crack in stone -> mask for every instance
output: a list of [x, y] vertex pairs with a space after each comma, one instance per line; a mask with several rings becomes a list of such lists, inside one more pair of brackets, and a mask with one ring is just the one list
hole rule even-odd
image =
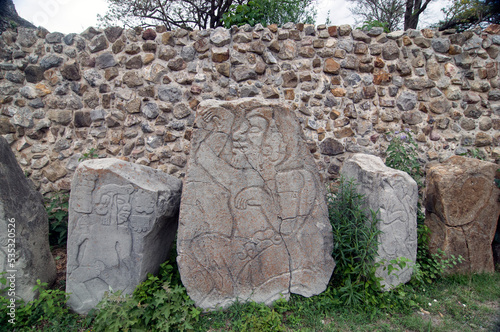
[[283, 222], [283, 220], [279, 215], [278, 218], [280, 220], [279, 227], [279, 234], [284, 244], [285, 248], [287, 252], [289, 263], [289, 272], [290, 276], [289, 277], [288, 294], [291, 295], [292, 279], [292, 260], [290, 252], [288, 248], [285, 240], [281, 231], [281, 227]]
[[459, 226], [456, 228], [460, 228], [464, 237], [465, 242], [467, 250], [467, 259], [469, 262], [468, 267], [470, 273], [472, 270], [471, 261], [471, 257], [470, 250], [468, 244], [467, 237], [463, 228], [463, 226]]

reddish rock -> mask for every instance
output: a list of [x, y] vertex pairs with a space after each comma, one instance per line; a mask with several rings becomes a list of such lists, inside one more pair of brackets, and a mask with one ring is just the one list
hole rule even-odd
[[331, 26], [329, 27], [328, 28], [328, 32], [331, 37], [337, 37], [338, 31], [337, 26]]
[[338, 74], [340, 70], [340, 64], [335, 61], [334, 59], [330, 58], [329, 58], [325, 60], [324, 65], [324, 69], [323, 67], [324, 72], [332, 74]]
[[142, 38], [145, 40], [153, 40], [155, 39], [157, 35], [154, 29], [150, 28], [147, 28], [142, 34]]
[[498, 165], [480, 160], [458, 156], [453, 156], [443, 163], [430, 167], [427, 172], [425, 197], [426, 217], [425, 223], [431, 230], [429, 246], [431, 252], [435, 254], [439, 248], [449, 255], [461, 256], [466, 260], [454, 268], [454, 272], [494, 272], [492, 249], [491, 245], [495, 234], [496, 225], [500, 214], [500, 202], [498, 201], [500, 190], [493, 182]]
[[380, 72], [375, 74], [374, 75], [373, 82], [375, 85], [379, 85], [390, 82], [392, 78], [392, 75], [387, 72], [383, 71]]
[[491, 34], [499, 34], [500, 32], [500, 25], [498, 24], [492, 24], [488, 26], [483, 32]]

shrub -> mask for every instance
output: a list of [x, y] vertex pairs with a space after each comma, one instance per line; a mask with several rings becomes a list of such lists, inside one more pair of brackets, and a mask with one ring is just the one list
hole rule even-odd
[[183, 331], [193, 329], [193, 323], [198, 320], [201, 311], [194, 307], [194, 303], [188, 296], [184, 287], [176, 281], [178, 272], [176, 267], [167, 262], [161, 265], [159, 276], [149, 274], [147, 279], [137, 287], [132, 295], [122, 295], [120, 291], [106, 294], [103, 300], [99, 303], [95, 312], [94, 326], [96, 330], [117, 331], [126, 331], [132, 329], [138, 329], [160, 331], [178, 330]]
[[56, 193], [54, 196], [45, 198], [45, 204], [49, 222], [49, 242], [51, 246], [62, 246], [66, 245], [67, 241], [68, 219], [69, 197], [69, 193]]
[[375, 259], [377, 255], [378, 243], [377, 238], [381, 232], [377, 227], [377, 212], [371, 211], [367, 212], [362, 208], [364, 196], [356, 192], [356, 185], [353, 180], [347, 180], [342, 176], [338, 184], [336, 194], [330, 193], [328, 197], [329, 209], [329, 216], [333, 231], [334, 247], [332, 255], [337, 263], [331, 283], [336, 290], [342, 303], [346, 305], [360, 305], [364, 303], [377, 304], [377, 294], [381, 289], [380, 280], [375, 275], [376, 268]]

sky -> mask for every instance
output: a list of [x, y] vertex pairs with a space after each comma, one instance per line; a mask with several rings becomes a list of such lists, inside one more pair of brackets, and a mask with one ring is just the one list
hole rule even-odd
[[[106, 0], [13, 0], [19, 15], [37, 26], [43, 26], [52, 32], [73, 33], [71, 32], [80, 33], [90, 26], [97, 27], [97, 14], [105, 15], [107, 7]], [[349, 9], [350, 4], [344, 0], [318, 0], [318, 14], [316, 22], [318, 24], [325, 23], [329, 11], [331, 25], [349, 24], [354, 26], [355, 20]], [[437, 22], [442, 17], [441, 8], [445, 6], [445, 0], [433, 0], [422, 17], [420, 27], [426, 27], [428, 24]]]

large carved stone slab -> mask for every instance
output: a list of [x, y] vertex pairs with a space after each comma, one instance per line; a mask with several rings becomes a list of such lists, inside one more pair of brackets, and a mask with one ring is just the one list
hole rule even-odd
[[[418, 188], [417, 184], [407, 173], [387, 167], [379, 157], [365, 154], [356, 154], [344, 162], [341, 172], [344, 176], [354, 179], [358, 184], [357, 191], [365, 196], [365, 207], [378, 212], [379, 221], [378, 228], [383, 233], [378, 237], [379, 244], [377, 262], [383, 262], [376, 272], [376, 276], [383, 278], [382, 283], [385, 291], [391, 289], [398, 285], [409, 281], [413, 271], [412, 265], [416, 261], [417, 247], [417, 216]], [[384, 269], [391, 260], [404, 257], [413, 261], [408, 266], [398, 271], [394, 271], [389, 275]]]
[[121, 290], [126, 294], [132, 292], [137, 285], [145, 279], [148, 273], [158, 273], [159, 265], [166, 260], [177, 229], [180, 198], [182, 184], [180, 180], [152, 168], [115, 159], [88, 160], [80, 164], [73, 177], [70, 197], [67, 280], [66, 292], [71, 293], [68, 303], [77, 313], [86, 313], [100, 301], [105, 291], [114, 290]]
[[48, 237], [48, 217], [43, 202], [43, 197], [34, 187], [30, 180], [28, 180], [18, 163], [7, 141], [0, 135], [0, 272], [8, 272], [7, 276], [15, 275], [15, 292], [16, 297], [21, 298], [27, 302], [33, 300], [36, 295], [33, 291], [37, 279], [52, 285], [56, 277], [56, 266], [50, 251]]
[[500, 212], [500, 205], [499, 201], [500, 189], [494, 184], [495, 172], [499, 165], [479, 160], [457, 156], [453, 156], [443, 163], [432, 166], [427, 170], [425, 199], [426, 215], [425, 224], [430, 228], [431, 232], [429, 247], [431, 252], [436, 253], [438, 248], [449, 255], [462, 256], [465, 260], [454, 268], [453, 272], [494, 272], [494, 267], [492, 249], [492, 244]]
[[208, 309], [227, 306], [237, 300], [270, 303], [282, 295], [286, 298], [292, 293], [310, 296], [324, 291], [334, 268], [335, 264], [331, 256], [333, 242], [325, 199], [325, 191], [312, 157], [306, 147], [301, 127], [292, 113], [282, 105], [255, 99], [242, 99], [234, 102], [203, 101], [199, 106], [196, 121], [198, 128], [194, 133], [189, 163], [182, 198], [177, 248], [178, 252], [178, 263], [183, 283], [191, 297], [199, 307]]

